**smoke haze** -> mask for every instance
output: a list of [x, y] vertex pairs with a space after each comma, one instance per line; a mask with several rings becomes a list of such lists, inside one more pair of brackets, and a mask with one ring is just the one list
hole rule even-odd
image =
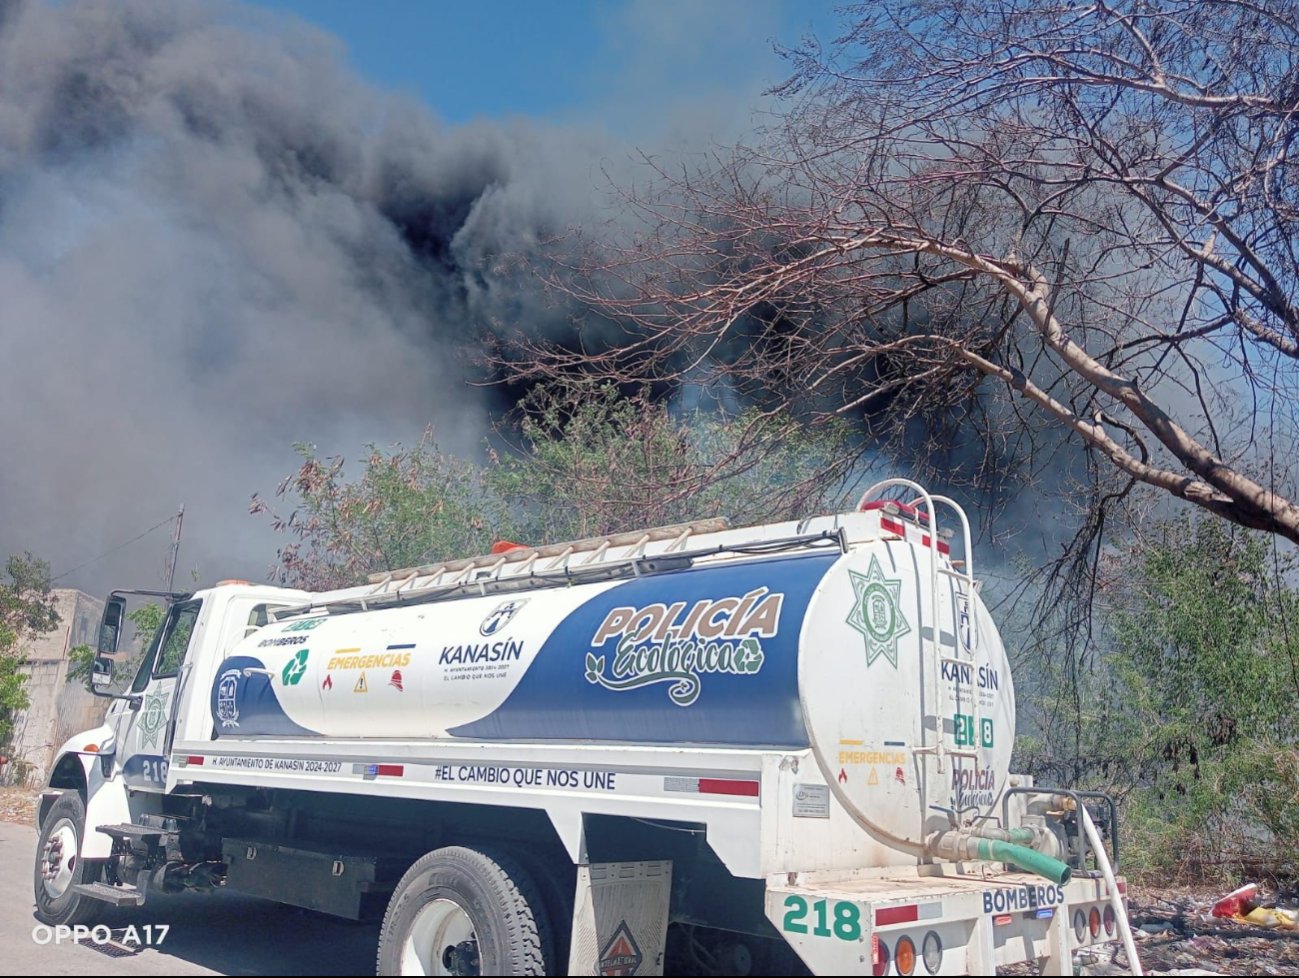
[[[307, 440], [354, 457], [364, 441], [411, 440], [431, 420], [444, 447], [471, 454], [481, 446], [492, 395], [469, 385], [464, 349], [503, 324], [552, 332], [567, 329], [565, 314], [544, 301], [536, 282], [498, 261], [501, 255], [534, 252], [540, 240], [594, 217], [602, 171], [629, 154], [601, 130], [574, 124], [474, 123], [449, 129], [415, 100], [376, 91], [347, 68], [339, 42], [303, 23], [232, 4], [132, 2], [0, 2], [0, 555], [30, 549], [64, 572], [187, 506], [178, 585], [196, 564], [202, 577], [264, 576], [278, 540], [245, 512], [252, 492], [268, 494], [295, 465], [290, 443]], [[158, 582], [166, 559], [163, 530], [59, 582], [93, 590]]]

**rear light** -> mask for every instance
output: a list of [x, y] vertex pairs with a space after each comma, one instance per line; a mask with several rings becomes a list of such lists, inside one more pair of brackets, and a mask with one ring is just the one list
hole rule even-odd
[[894, 952], [895, 964], [898, 974], [902, 976], [911, 976], [914, 972], [916, 961], [916, 952], [913, 941], [908, 937], [904, 936], [898, 939]]
[[889, 949], [886, 942], [880, 939], [878, 935], [874, 935], [873, 972], [874, 976], [882, 976], [887, 973], [890, 959]]
[[941, 939], [936, 931], [930, 931], [925, 935], [922, 945], [922, 957], [926, 970], [933, 975], [938, 974], [942, 961], [942, 944]]
[[1077, 909], [1073, 916], [1073, 926], [1077, 941], [1082, 942], [1086, 936], [1087, 922], [1086, 915], [1082, 909]]
[[1116, 926], [1116, 918], [1115, 913], [1112, 907], [1108, 906], [1104, 909], [1103, 920], [1103, 924], [1106, 935], [1111, 937], [1114, 935]]
[[1088, 927], [1093, 940], [1099, 936], [1101, 925], [1101, 916], [1099, 910], [1093, 906], [1088, 917]]

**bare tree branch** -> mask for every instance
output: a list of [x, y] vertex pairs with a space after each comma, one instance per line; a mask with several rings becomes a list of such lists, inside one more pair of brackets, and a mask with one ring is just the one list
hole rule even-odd
[[756, 144], [718, 155], [701, 168], [669, 173], [648, 159], [653, 188], [624, 197], [641, 227], [553, 276], [600, 317], [602, 337], [579, 350], [533, 345], [509, 351], [510, 367], [523, 379], [576, 372], [626, 383], [721, 381], [741, 397], [821, 416], [858, 415], [880, 449], [905, 453], [910, 465], [988, 489], [1011, 473], [1048, 482], [1070, 468], [1064, 445], [1083, 449], [1087, 459], [1086, 509], [1122, 502], [1136, 482], [1238, 523], [1299, 542], [1293, 448], [1299, 425], [1294, 403], [1299, 371], [1299, 177], [1289, 151], [1299, 137], [1299, 4], [1222, 0], [1069, 3], [1014, 0], [880, 0], [852, 8], [840, 42], [787, 52], [794, 67], [783, 112]]

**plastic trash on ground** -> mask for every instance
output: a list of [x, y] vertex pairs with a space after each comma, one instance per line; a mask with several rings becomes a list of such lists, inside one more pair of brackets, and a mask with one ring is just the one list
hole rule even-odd
[[1214, 917], [1226, 918], [1241, 917], [1252, 909], [1258, 895], [1258, 884], [1251, 883], [1240, 887], [1223, 897], [1214, 904], [1211, 912]]
[[1255, 925], [1270, 928], [1290, 930], [1299, 929], [1297, 922], [1299, 915], [1297, 911], [1278, 908], [1257, 907], [1236, 918]]

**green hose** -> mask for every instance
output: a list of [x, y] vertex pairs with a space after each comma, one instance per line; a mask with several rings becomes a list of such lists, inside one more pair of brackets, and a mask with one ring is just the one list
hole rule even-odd
[[1071, 870], [1068, 865], [1052, 857], [1021, 845], [1002, 841], [977, 838], [976, 858], [989, 861], [1011, 863], [1060, 885], [1067, 884], [1071, 878]]

